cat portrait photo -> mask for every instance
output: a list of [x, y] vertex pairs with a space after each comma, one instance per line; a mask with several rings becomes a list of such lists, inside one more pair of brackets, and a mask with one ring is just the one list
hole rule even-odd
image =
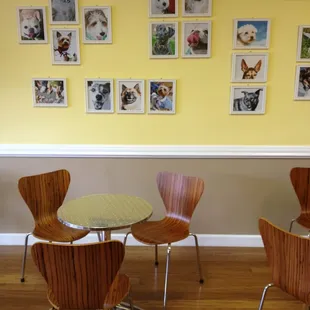
[[79, 19], [78, 0], [49, 0], [50, 23], [51, 24], [79, 24]]
[[183, 37], [182, 44], [182, 58], [207, 58], [211, 57], [211, 21], [205, 22], [182, 22], [183, 27], [183, 31], [182, 36]]
[[80, 65], [80, 54], [79, 33], [79, 29], [66, 29], [55, 28], [51, 30], [51, 46], [52, 64], [57, 65]]
[[113, 86], [113, 79], [85, 79], [86, 107], [86, 113], [114, 113]]
[[235, 19], [234, 22], [233, 45], [234, 49], [267, 49], [269, 48], [270, 36], [270, 27], [271, 21], [268, 19]]
[[231, 89], [230, 112], [230, 114], [265, 114], [266, 98], [266, 86], [253, 87], [251, 86], [232, 86]]
[[178, 22], [151, 22], [149, 26], [149, 48], [150, 58], [178, 58]]
[[296, 66], [296, 70], [295, 89], [294, 100], [297, 100], [310, 101], [310, 65], [300, 65]]
[[182, 8], [183, 14], [181, 14], [185, 17], [204, 17], [204, 16], [208, 17], [212, 16], [212, 0], [182, 0]]
[[112, 30], [111, 11], [111, 7], [98, 6], [94, 7], [83, 7], [83, 43], [104, 44], [112, 43]]
[[178, 15], [178, 0], [148, 0], [149, 2], [149, 17], [157, 18], [168, 17], [177, 17]]
[[297, 57], [297, 61], [302, 62], [310, 62], [310, 25], [302, 25], [297, 29], [299, 29], [298, 34], [298, 40]]
[[117, 98], [116, 96], [117, 108], [117, 113], [124, 114], [143, 114], [145, 111], [145, 91], [144, 80], [133, 80], [129, 79], [129, 80], [118, 79], [116, 82], [116, 90]]
[[67, 94], [66, 79], [58, 79], [46, 78], [40, 79], [35, 77], [32, 81], [33, 105], [35, 107], [68, 107], [67, 98]]
[[268, 53], [246, 53], [242, 54], [238, 53], [232, 54], [232, 82], [256, 83], [263, 82], [267, 82], [268, 60]]
[[45, 7], [38, 7], [34, 6], [32, 7], [17, 7], [18, 38], [18, 42], [24, 44], [40, 44], [48, 42], [47, 32], [46, 17], [46, 11]]
[[148, 80], [148, 114], [176, 114], [176, 80]]

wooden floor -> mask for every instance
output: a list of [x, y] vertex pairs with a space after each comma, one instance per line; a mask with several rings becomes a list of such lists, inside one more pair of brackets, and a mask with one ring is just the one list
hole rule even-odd
[[[224, 248], [201, 248], [201, 254], [205, 283], [200, 286], [196, 266], [195, 248], [188, 247], [184, 248], [174, 247], [172, 249], [168, 293], [168, 302], [167, 309], [249, 309], [258, 309], [259, 302], [263, 288], [270, 280], [270, 274], [266, 264], [264, 249]], [[45, 283], [36, 269], [29, 254], [26, 269], [26, 283], [20, 283], [20, 269], [23, 247], [0, 247], [0, 310], [46, 310], [50, 308], [45, 295], [46, 288]], [[162, 303], [165, 267], [165, 247], [160, 247], [159, 252], [159, 265], [157, 271], [154, 267], [153, 260], [154, 256], [153, 247], [127, 247], [125, 261], [122, 269], [131, 279], [134, 301], [136, 305], [144, 309], [162, 309]], [[264, 309], [278, 309], [285, 310], [304, 309], [303, 305], [289, 296], [273, 287], [268, 294]]]

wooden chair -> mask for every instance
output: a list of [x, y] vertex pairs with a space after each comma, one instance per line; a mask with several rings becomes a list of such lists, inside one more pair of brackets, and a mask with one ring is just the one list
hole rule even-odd
[[57, 210], [62, 205], [68, 190], [70, 182], [70, 173], [66, 170], [60, 170], [51, 172], [38, 175], [28, 176], [21, 178], [18, 183], [19, 192], [32, 213], [35, 223], [35, 227], [32, 233], [27, 233], [25, 240], [25, 245], [21, 275], [21, 282], [25, 281], [24, 277], [28, 243], [28, 239], [30, 235], [40, 239], [52, 242], [73, 242], [86, 236], [88, 232], [77, 230], [66, 226], [59, 222], [57, 218]]
[[296, 167], [291, 170], [290, 175], [291, 181], [301, 206], [301, 212], [298, 218], [291, 220], [289, 231], [292, 232], [293, 223], [296, 222], [305, 228], [310, 230], [310, 168], [304, 168]]
[[133, 308], [130, 292], [130, 284], [128, 276], [119, 273], [125, 255], [124, 246], [121, 242], [115, 240], [104, 242], [80, 245], [71, 245], [44, 243], [37, 243], [32, 246], [32, 256], [35, 263], [48, 285], [47, 294], [48, 300], [54, 309], [64, 310], [75, 309], [83, 309], [94, 310], [106, 308], [110, 309], [116, 306], [127, 296], [129, 297], [131, 309]]
[[309, 306], [310, 304], [310, 270], [309, 266], [310, 262], [310, 240], [307, 238], [292, 234], [281, 229], [275, 226], [267, 220], [262, 217], [259, 221], [259, 228], [266, 252], [268, 263], [271, 267], [272, 279], [272, 283], [269, 284], [264, 288], [259, 308], [259, 310], [262, 310], [267, 291], [270, 287], [275, 286]]
[[164, 308], [166, 307], [169, 263], [172, 243], [180, 241], [190, 236], [194, 237], [196, 246], [197, 260], [200, 277], [200, 283], [204, 282], [203, 278], [199, 252], [198, 239], [196, 235], [189, 232], [190, 223], [194, 211], [204, 191], [204, 181], [196, 177], [191, 177], [180, 174], [165, 172], [160, 172], [157, 177], [157, 185], [166, 209], [166, 214], [165, 218], [159, 221], [149, 221], [131, 226], [131, 232], [127, 233], [124, 242], [125, 245], [128, 235], [132, 234], [134, 238], [143, 243], [149, 245], [155, 245], [155, 265], [158, 266], [158, 251], [157, 246], [163, 244], [168, 244], [167, 253], [164, 298]]

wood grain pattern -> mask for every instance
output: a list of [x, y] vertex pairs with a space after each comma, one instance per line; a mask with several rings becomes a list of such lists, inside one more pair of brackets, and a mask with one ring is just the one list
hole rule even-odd
[[30, 210], [35, 221], [35, 227], [33, 231], [33, 235], [41, 239], [49, 241], [66, 242], [72, 242], [84, 237], [89, 233], [86, 231], [82, 231], [70, 228], [60, 223], [57, 217], [57, 210], [62, 205], [68, 190], [70, 182], [70, 173], [66, 170], [59, 170], [51, 172], [37, 175], [23, 177], [18, 181], [18, 186], [20, 193]]
[[292, 234], [277, 227], [267, 220], [262, 217], [259, 221], [259, 228], [263, 241], [269, 265], [270, 265], [272, 282], [274, 285], [292, 296], [310, 306], [310, 239]]
[[60, 244], [38, 243], [32, 246], [32, 256], [35, 263], [48, 285], [48, 299], [52, 306], [61, 309], [85, 309], [92, 310], [106, 308], [111, 308], [118, 304], [128, 295], [130, 287], [129, 278], [125, 275], [118, 275], [125, 253], [123, 244], [118, 241], [109, 241], [106, 242], [82, 245], [66, 245]]

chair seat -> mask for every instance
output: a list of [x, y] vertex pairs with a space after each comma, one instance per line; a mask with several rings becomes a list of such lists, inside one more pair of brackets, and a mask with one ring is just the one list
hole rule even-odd
[[131, 230], [133, 236], [139, 241], [145, 244], [155, 245], [166, 244], [180, 241], [187, 238], [189, 235], [189, 229], [188, 224], [181, 221], [177, 219], [167, 217], [162, 220], [158, 221], [151, 221], [132, 225]]
[[302, 213], [296, 220], [298, 223], [307, 229], [310, 230], [310, 214], [304, 213]]

